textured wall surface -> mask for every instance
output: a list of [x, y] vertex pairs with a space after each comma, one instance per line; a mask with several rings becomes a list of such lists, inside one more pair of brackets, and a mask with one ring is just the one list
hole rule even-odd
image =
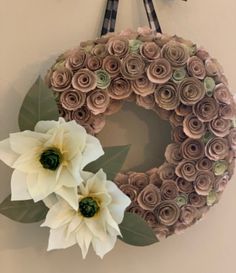
[[[206, 218], [180, 236], [174, 236], [155, 245], [144, 248], [135, 248], [119, 242], [114, 250], [107, 255], [102, 261], [91, 252], [85, 261], [81, 260], [80, 250], [76, 247], [63, 251], [46, 252], [48, 233], [47, 229], [39, 227], [39, 224], [25, 225], [15, 223], [0, 215], [0, 272], [9, 273], [67, 273], [85, 272], [108, 273], [134, 272], [187, 273], [235, 273], [236, 243], [236, 182], [234, 177], [225, 192], [220, 203], [210, 211]], [[0, 114], [0, 139], [7, 137], [9, 133], [18, 130], [17, 123], [17, 115], [25, 94], [38, 75], [44, 73], [60, 53], [67, 49], [75, 46], [81, 41], [94, 38], [99, 35], [106, 0], [0, 0]], [[188, 3], [178, 0], [154, 0], [164, 33], [176, 34], [191, 39], [197, 43], [206, 47], [222, 64], [229, 79], [232, 90], [236, 90], [236, 82], [234, 61], [236, 60], [236, 39], [235, 35], [236, 19], [236, 0], [188, 0]], [[104, 143], [115, 144], [131, 142], [135, 136], [139, 136], [134, 142], [134, 147], [126, 167], [146, 168], [163, 158], [156, 153], [163, 153], [161, 144], [157, 150], [155, 142], [158, 137], [160, 143], [165, 143], [168, 133], [168, 128], [161, 127], [160, 131], [150, 132], [157, 127], [155, 118], [148, 112], [138, 110], [134, 106], [133, 111], [125, 109], [116, 119], [111, 119], [101, 136]], [[135, 28], [141, 25], [147, 25], [144, 9], [141, 0], [121, 0], [118, 14], [117, 31], [128, 27]], [[9, 184], [11, 171], [0, 162], [0, 201], [11, 191]], [[109, 136], [109, 130], [118, 128], [114, 143]], [[125, 125], [119, 126], [119, 120], [126, 122]], [[148, 154], [146, 162], [142, 159]], [[148, 147], [148, 153], [143, 146]]]

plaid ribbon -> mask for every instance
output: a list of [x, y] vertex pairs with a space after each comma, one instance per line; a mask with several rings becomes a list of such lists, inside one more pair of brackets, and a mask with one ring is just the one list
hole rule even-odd
[[117, 14], [119, 0], [107, 0], [107, 4], [105, 14], [102, 28], [101, 35], [104, 35], [110, 32], [114, 32], [115, 31], [115, 27]]
[[[107, 0], [106, 10], [105, 13], [102, 28], [101, 35], [104, 35], [110, 32], [114, 32], [115, 31], [115, 27], [119, 0]], [[144, 5], [146, 12], [150, 28], [155, 30], [158, 32], [162, 32], [161, 29], [154, 6], [152, 0], [143, 0]]]

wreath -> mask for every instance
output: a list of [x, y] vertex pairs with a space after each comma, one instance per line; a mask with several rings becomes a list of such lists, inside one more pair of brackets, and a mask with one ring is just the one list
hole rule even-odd
[[[50, 227], [50, 233], [48, 250], [66, 248], [75, 244], [79, 245], [85, 258], [91, 243], [98, 256], [102, 257], [114, 247], [117, 237], [129, 244], [140, 246], [152, 244], [175, 233], [179, 233], [194, 224], [204, 216], [211, 206], [217, 203], [233, 173], [235, 163], [236, 131], [234, 127], [235, 103], [228, 87], [228, 83], [220, 65], [206, 50], [183, 38], [166, 35], [148, 28], [140, 28], [136, 31], [128, 30], [116, 34], [110, 33], [92, 41], [82, 42], [80, 46], [62, 54], [48, 72], [44, 81], [39, 77], [26, 96], [19, 114], [19, 126], [22, 132], [10, 134], [9, 138], [0, 142], [0, 159], [14, 169], [11, 180], [11, 195], [0, 204], [0, 213], [18, 222], [29, 223], [44, 220], [43, 226]], [[168, 121], [172, 128], [172, 142], [166, 147], [164, 164], [141, 173], [132, 171], [124, 172], [120, 171], [131, 146], [102, 147], [96, 135], [105, 127], [106, 117], [120, 111], [124, 101], [135, 103], [141, 107], [155, 111], [160, 118]]]

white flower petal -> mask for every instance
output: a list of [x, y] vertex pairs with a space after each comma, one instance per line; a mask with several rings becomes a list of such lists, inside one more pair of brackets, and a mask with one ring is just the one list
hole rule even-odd
[[67, 232], [69, 234], [76, 231], [79, 227], [82, 222], [82, 218], [79, 214], [75, 214], [75, 215], [72, 219], [70, 223], [68, 223]]
[[43, 199], [44, 199], [55, 190], [57, 184], [56, 177], [56, 173], [52, 171], [48, 171], [47, 170], [40, 172], [37, 174], [28, 174], [27, 179], [27, 183], [29, 192], [35, 202], [37, 202]]
[[34, 129], [35, 132], [46, 133], [51, 129], [59, 126], [59, 122], [57, 121], [53, 121], [53, 120], [51, 121], [39, 121], [36, 125]]
[[[58, 187], [64, 186], [67, 187], [77, 187], [78, 182], [72, 175], [68, 170], [66, 167], [63, 167], [60, 173], [60, 176], [58, 178]], [[81, 179], [82, 181], [82, 178]]]
[[71, 233], [68, 237], [67, 234], [67, 227], [66, 225], [56, 229], [51, 229], [50, 232], [49, 238], [48, 251], [56, 249], [64, 249], [72, 246], [77, 243], [76, 239], [76, 235], [75, 233]]
[[82, 224], [76, 234], [77, 242], [81, 248], [82, 254], [83, 259], [85, 259], [89, 249], [90, 244], [92, 240], [92, 236], [93, 237], [91, 233], [84, 224]]
[[60, 200], [60, 201], [50, 208], [49, 212], [47, 214], [46, 218], [44, 222], [41, 226], [45, 227], [45, 226], [49, 227], [53, 229], [59, 228], [59, 227], [63, 226], [68, 223], [72, 220], [75, 214], [75, 212], [67, 203]]
[[103, 221], [105, 222], [107, 227], [109, 226], [113, 228], [112, 229], [116, 230], [117, 234], [121, 235], [119, 227], [117, 223], [112, 217], [108, 209], [109, 208], [103, 208], [101, 212], [102, 218], [103, 216]]
[[93, 235], [93, 236], [97, 237], [101, 239], [105, 237], [106, 235], [106, 225], [105, 227], [106, 222], [104, 221], [103, 217], [99, 216], [101, 215], [100, 212], [95, 217], [89, 218], [84, 218], [84, 221], [87, 227], [91, 232]]
[[108, 181], [107, 182], [107, 188], [110, 195], [111, 195], [112, 201], [109, 205], [109, 210], [113, 218], [118, 224], [122, 222], [124, 216], [124, 212], [126, 208], [130, 205], [131, 201], [129, 197], [124, 194], [115, 184], [114, 182]]
[[51, 194], [44, 199], [42, 200], [47, 207], [50, 208], [55, 205], [58, 201], [58, 199], [56, 195], [57, 194], [52, 193], [54, 194]]
[[87, 135], [86, 144], [85, 148], [83, 152], [83, 159], [81, 164], [81, 168], [82, 170], [85, 166], [94, 161], [103, 155], [104, 155], [104, 152], [100, 142], [98, 139], [90, 135]]
[[61, 197], [66, 201], [68, 202], [71, 207], [77, 211], [78, 209], [78, 200], [77, 187], [72, 188], [66, 187], [61, 187], [54, 192]]
[[107, 191], [106, 186], [106, 175], [101, 168], [96, 174], [92, 175], [91, 176], [87, 181], [85, 186], [89, 192], [94, 193], [105, 192]]
[[32, 199], [32, 198], [29, 193], [26, 181], [27, 179], [27, 174], [24, 173], [17, 170], [14, 170], [11, 179], [11, 200], [14, 201], [23, 200], [27, 200]]
[[1, 160], [6, 164], [11, 167], [15, 162], [19, 156], [18, 154], [11, 150], [9, 138], [2, 141], [0, 141], [0, 160]]

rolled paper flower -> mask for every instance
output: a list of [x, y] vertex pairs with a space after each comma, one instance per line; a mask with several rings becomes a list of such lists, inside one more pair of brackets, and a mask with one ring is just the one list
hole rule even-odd
[[85, 104], [86, 97], [85, 93], [79, 92], [75, 90], [67, 90], [63, 92], [60, 97], [60, 102], [63, 107], [68, 110], [73, 111], [83, 106], [84, 102]]
[[176, 199], [176, 198], [178, 195], [178, 188], [175, 182], [176, 181], [170, 180], [165, 180], [162, 185], [160, 189], [161, 193], [161, 196], [162, 200], [172, 200]]
[[209, 123], [209, 127], [210, 129], [214, 134], [215, 135], [220, 137], [224, 137], [229, 134], [231, 126], [231, 122], [232, 121], [221, 118], [216, 118]]
[[199, 172], [194, 182], [194, 188], [196, 192], [200, 195], [207, 196], [212, 189], [213, 188], [213, 184], [215, 179], [214, 174], [210, 171], [202, 171], [200, 172]]
[[204, 135], [205, 131], [205, 124], [201, 121], [193, 114], [191, 114], [193, 113], [189, 114], [184, 118], [183, 125], [183, 129], [185, 134], [189, 137], [193, 139], [198, 139], [202, 137]]
[[75, 73], [72, 79], [72, 84], [73, 88], [82, 92], [86, 93], [90, 91], [95, 89], [97, 85], [97, 81], [96, 76], [93, 72], [87, 69], [82, 69]]
[[174, 128], [173, 129], [171, 133], [172, 135], [172, 140], [175, 142], [182, 143], [187, 137], [183, 130], [183, 127], [182, 126], [178, 126]]
[[139, 35], [146, 36], [152, 36], [154, 32], [153, 31], [151, 28], [147, 27], [138, 27], [138, 30], [137, 31]]
[[145, 213], [147, 212], [138, 205], [139, 204], [133, 203], [131, 205], [127, 210], [128, 212], [136, 214], [143, 218], [145, 217]]
[[103, 69], [107, 71], [110, 76], [113, 77], [117, 76], [120, 72], [121, 63], [119, 58], [115, 56], [106, 56], [103, 61]]
[[235, 150], [236, 150], [236, 128], [232, 128], [234, 129], [231, 129], [228, 137], [229, 143], [232, 149]]
[[169, 144], [166, 148], [165, 153], [165, 157], [166, 159], [169, 163], [177, 165], [183, 158], [181, 153], [180, 150], [180, 144], [176, 143], [173, 143]]
[[160, 57], [161, 51], [160, 47], [154, 42], [145, 42], [141, 45], [140, 49], [140, 53], [147, 61], [151, 61], [155, 60]]
[[198, 212], [196, 208], [197, 207], [195, 207], [191, 205], [186, 205], [181, 208], [180, 219], [180, 221], [186, 225], [192, 225], [196, 221], [198, 216]]
[[208, 206], [212, 206], [218, 202], [218, 194], [216, 192], [212, 191], [211, 191], [207, 197], [207, 204]]
[[183, 116], [180, 116], [173, 111], [170, 116], [169, 121], [170, 123], [173, 127], [180, 126], [183, 124]]
[[164, 180], [174, 180], [176, 176], [175, 173], [175, 165], [173, 164], [167, 163], [162, 164], [159, 168], [159, 174], [161, 179]]
[[193, 106], [193, 110], [194, 114], [198, 117], [198, 119], [204, 122], [208, 122], [214, 119], [218, 116], [219, 106], [219, 105], [215, 99], [211, 97], [206, 97]]
[[182, 154], [185, 159], [196, 160], [202, 158], [204, 155], [204, 145], [202, 141], [201, 140], [193, 139], [188, 138], [183, 142], [181, 146], [181, 150]]
[[184, 67], [180, 67], [182, 68], [176, 69], [173, 73], [173, 74], [172, 78], [174, 82], [178, 83], [182, 81], [186, 76], [187, 72], [185, 68]]
[[189, 226], [183, 223], [178, 221], [174, 226], [173, 228], [174, 230], [174, 234], [180, 235], [184, 233], [184, 232]]
[[197, 53], [196, 51], [196, 56], [200, 58], [202, 61], [206, 61], [210, 56], [208, 52], [203, 48], [198, 48]]
[[179, 194], [176, 198], [175, 200], [178, 206], [180, 207], [185, 206], [188, 202], [188, 198], [187, 194], [182, 193], [184, 194]]
[[130, 198], [132, 202], [135, 202], [137, 198], [138, 194], [138, 190], [135, 186], [128, 184], [123, 184], [119, 186], [120, 190], [124, 193]]
[[216, 192], [220, 192], [224, 191], [229, 181], [229, 176], [230, 175], [226, 174], [225, 175], [217, 177], [214, 184], [214, 189]]
[[148, 95], [144, 97], [142, 96], [137, 95], [136, 97], [136, 101], [137, 105], [138, 105], [144, 108], [150, 110], [148, 109], [153, 109], [155, 106], [155, 102], [154, 95], [152, 94], [150, 95]]
[[169, 82], [164, 85], [160, 85], [156, 90], [154, 94], [155, 100], [156, 102], [159, 106], [160, 107], [166, 110], [173, 110], [177, 107], [179, 103], [179, 99], [177, 93], [177, 87], [175, 83]]
[[202, 171], [208, 171], [212, 169], [213, 164], [211, 160], [206, 157], [205, 157], [201, 158], [201, 159], [197, 161], [196, 166], [197, 170]]
[[210, 98], [213, 94], [213, 92], [215, 88], [216, 84], [213, 78], [211, 77], [206, 77], [204, 80], [204, 86], [207, 96], [210, 96]]
[[60, 68], [60, 69], [53, 71], [50, 76], [50, 84], [53, 90], [58, 92], [62, 92], [70, 88], [71, 87], [72, 73], [69, 69], [65, 68]]
[[227, 140], [223, 138], [215, 137], [208, 142], [205, 147], [205, 153], [207, 157], [211, 160], [216, 161], [220, 160], [225, 159], [228, 154], [229, 150], [228, 140], [227, 142]]
[[95, 43], [94, 45], [94, 41], [90, 40], [85, 41], [80, 43], [80, 48], [81, 48], [85, 51], [89, 53], [91, 52], [94, 47]]
[[197, 172], [196, 165], [195, 161], [186, 160], [182, 160], [177, 166], [175, 170], [177, 175], [178, 176], [183, 178], [188, 181], [193, 181], [195, 180], [197, 176]]
[[233, 99], [231, 93], [230, 93], [228, 88], [227, 87], [227, 86], [222, 83], [217, 85], [216, 86], [214, 92], [214, 98], [219, 102], [226, 103], [224, 104], [229, 104], [231, 103]]
[[128, 184], [128, 176], [127, 174], [119, 173], [115, 176], [114, 181], [119, 187], [122, 185]]
[[154, 173], [153, 173], [149, 175], [149, 183], [154, 185], [158, 187], [159, 188], [160, 188], [163, 182], [160, 177], [158, 173], [158, 172]]
[[87, 54], [84, 50], [78, 49], [74, 50], [73, 50], [66, 60], [65, 65], [67, 69], [74, 71], [78, 71], [80, 69], [85, 67], [87, 58]]
[[157, 225], [154, 227], [153, 228], [154, 231], [158, 240], [160, 241], [168, 237], [171, 233], [168, 227], [167, 226], [158, 224], [159, 225]]
[[189, 58], [187, 62], [187, 66], [188, 74], [191, 76], [199, 79], [202, 80], [205, 78], [206, 74], [206, 70], [204, 64], [202, 60], [196, 56], [193, 56]]
[[150, 81], [149, 80], [146, 76], [147, 75], [142, 75], [142, 76], [135, 80], [131, 81], [131, 85], [134, 92], [138, 95], [143, 96], [143, 97], [154, 93], [156, 85]]
[[143, 217], [144, 219], [148, 224], [151, 228], [155, 228], [157, 224], [156, 218], [153, 212], [149, 211], [146, 211]]
[[107, 92], [102, 90], [97, 89], [93, 91], [87, 96], [87, 107], [91, 110], [94, 115], [97, 115], [105, 112], [110, 102], [110, 100], [109, 96]]
[[151, 184], [150, 184], [144, 188], [139, 194], [137, 200], [137, 201], [141, 208], [145, 209], [146, 210], [152, 210], [160, 203], [161, 199], [160, 191], [159, 190], [155, 185]]
[[193, 192], [189, 194], [189, 203], [193, 206], [197, 208], [198, 208], [202, 207], [206, 205], [206, 196], [202, 196], [197, 194], [196, 192]]
[[189, 52], [186, 46], [178, 42], [172, 41], [170, 41], [163, 46], [161, 51], [162, 57], [169, 61], [173, 67], [177, 67], [175, 68], [181, 67], [185, 65], [189, 57]]
[[149, 179], [148, 175], [144, 174], [146, 173], [141, 173], [131, 172], [133, 173], [129, 174], [128, 180], [129, 184], [133, 185], [134, 186], [140, 191], [144, 188], [149, 184]]
[[127, 38], [128, 39], [136, 39], [138, 35], [138, 32], [136, 31], [131, 30], [133, 29], [126, 29], [122, 31], [119, 33], [119, 36], [122, 36]]
[[76, 121], [78, 123], [82, 125], [87, 124], [85, 123], [90, 123], [92, 118], [92, 114], [90, 110], [85, 106], [82, 107], [72, 112], [72, 119]]
[[154, 38], [153, 41], [158, 45], [161, 47], [162, 47], [172, 39], [173, 37], [169, 35], [160, 33], [156, 33]]
[[178, 177], [176, 181], [179, 191], [183, 193], [188, 194], [194, 191], [193, 184], [192, 182], [188, 181], [181, 177]]
[[214, 162], [213, 167], [213, 171], [216, 176], [220, 176], [224, 174], [227, 170], [228, 169], [228, 165], [227, 161], [223, 160], [219, 160], [219, 161]]
[[108, 87], [110, 84], [111, 80], [110, 76], [106, 71], [101, 69], [102, 70], [97, 70], [95, 73], [97, 80], [97, 88], [104, 89], [108, 88]]
[[102, 58], [106, 57], [108, 53], [107, 49], [105, 44], [102, 44], [100, 43], [96, 45], [95, 44], [94, 48], [93, 48], [91, 53], [96, 56]]
[[196, 43], [195, 45], [192, 41], [184, 39], [181, 37], [177, 37], [179, 36], [175, 35], [174, 34], [173, 39], [176, 41], [180, 43], [181, 43], [186, 46], [190, 54], [191, 55], [195, 55], [197, 50]]
[[118, 58], [122, 58], [126, 56], [129, 51], [129, 43], [128, 39], [120, 37], [121, 38], [111, 38], [108, 42], [107, 47], [108, 45], [108, 51], [110, 55], [114, 55], [120, 57]]
[[129, 48], [131, 53], [138, 53], [140, 49], [141, 44], [142, 46], [142, 41], [141, 41], [137, 39], [131, 39], [133, 40], [129, 40]]
[[234, 104], [220, 104], [219, 109], [219, 116], [220, 116], [225, 119], [233, 119], [235, 115], [236, 111], [235, 111], [236, 109]]
[[94, 134], [98, 134], [104, 127], [106, 122], [105, 123], [105, 119], [103, 114], [98, 114], [100, 115], [93, 116], [93, 117], [90, 124], [89, 124], [92, 129]]
[[172, 113], [172, 111], [167, 110], [160, 107], [155, 103], [154, 96], [153, 95], [154, 104], [155, 104], [155, 108], [153, 109], [158, 115], [162, 120], [169, 120], [170, 117]]
[[100, 57], [94, 56], [89, 56], [87, 60], [87, 68], [90, 70], [95, 71], [101, 69], [102, 65], [102, 59]]
[[137, 54], [131, 53], [123, 59], [122, 65], [121, 68], [121, 72], [124, 77], [128, 79], [133, 80], [137, 79], [142, 76], [145, 70], [145, 64], [141, 56]]
[[202, 82], [196, 78], [192, 77], [190, 77], [185, 79], [179, 84], [178, 89], [178, 91], [180, 100], [183, 104], [190, 105], [194, 105], [198, 102], [204, 97], [205, 93], [204, 86]]
[[122, 77], [116, 77], [118, 78], [113, 78], [110, 85], [108, 89], [108, 92], [109, 96], [115, 100], [122, 100], [129, 97], [131, 95], [132, 91], [131, 87], [130, 82], [129, 80], [125, 79]]
[[227, 77], [222, 73], [218, 73], [214, 78], [216, 83], [218, 84], [222, 83], [227, 86], [229, 85], [229, 83]]
[[172, 201], [162, 201], [157, 207], [155, 211], [155, 213], [157, 217], [158, 222], [159, 222], [164, 225], [169, 226], [170, 226], [174, 225], [177, 221], [180, 215], [180, 210], [176, 202]]
[[219, 73], [223, 72], [223, 70], [221, 66], [216, 59], [210, 58], [209, 58], [205, 61], [205, 65], [206, 71], [208, 76], [215, 76]]
[[111, 115], [120, 111], [123, 105], [123, 101], [119, 100], [115, 100], [111, 99], [110, 102], [110, 103], [107, 108], [104, 114], [107, 115]]
[[172, 76], [172, 69], [171, 65], [167, 60], [163, 58], [160, 58], [156, 60], [152, 62], [151, 62], [147, 69], [147, 74], [148, 78], [151, 82], [159, 84], [163, 84], [167, 82]]
[[192, 106], [190, 106], [180, 103], [175, 110], [175, 112], [179, 115], [184, 117], [191, 113], [192, 113]]
[[64, 118], [66, 120], [64, 121], [68, 121], [72, 120], [72, 112], [68, 110], [61, 106], [63, 105], [59, 104], [57, 105], [58, 107], [59, 116]]

